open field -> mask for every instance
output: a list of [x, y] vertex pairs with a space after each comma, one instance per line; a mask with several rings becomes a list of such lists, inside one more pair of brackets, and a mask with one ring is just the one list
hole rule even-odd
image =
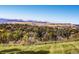
[[49, 44], [35, 45], [24, 45], [26, 46], [20, 45], [5, 45], [1, 44], [0, 47], [0, 54], [78, 54], [79, 52], [79, 41], [74, 41], [72, 42], [68, 42], [54, 43]]

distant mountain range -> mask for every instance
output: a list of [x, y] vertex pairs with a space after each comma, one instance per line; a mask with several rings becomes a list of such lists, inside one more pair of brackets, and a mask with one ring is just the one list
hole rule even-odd
[[0, 23], [2, 24], [3, 23], [7, 23], [18, 22], [32, 22], [43, 23], [48, 23], [46, 22], [39, 21], [29, 20], [25, 20], [27, 21], [20, 19], [10, 19], [0, 18]]
[[62, 26], [66, 27], [70, 26], [75, 27], [73, 26], [79, 27], [79, 24], [75, 24], [67, 23], [52, 23], [40, 21], [28, 20], [16, 19], [10, 19], [0, 18], [0, 24], [4, 24], [8, 23], [13, 24], [17, 23], [18, 24], [27, 24], [35, 26], [49, 26], [50, 27], [59, 26], [63, 27]]
[[16, 19], [8, 19], [0, 18], [0, 23], [4, 23], [13, 22], [25, 22], [23, 20], [19, 19], [20, 20]]

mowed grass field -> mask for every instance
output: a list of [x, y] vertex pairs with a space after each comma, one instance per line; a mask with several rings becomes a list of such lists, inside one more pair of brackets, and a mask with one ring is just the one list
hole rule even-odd
[[67, 42], [53, 43], [48, 44], [34, 45], [24, 45], [26, 46], [20, 45], [5, 45], [1, 44], [0, 47], [0, 54], [78, 54], [79, 52], [79, 41], [74, 41], [72, 42]]

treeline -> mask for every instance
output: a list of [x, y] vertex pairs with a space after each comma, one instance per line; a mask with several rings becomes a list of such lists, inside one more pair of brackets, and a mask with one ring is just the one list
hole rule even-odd
[[52, 28], [54, 27], [48, 27], [44, 26], [43, 28], [43, 26], [39, 27], [40, 26], [35, 26], [24, 24], [0, 24], [0, 43], [5, 43], [6, 44], [10, 43], [17, 44], [32, 44], [42, 41], [40, 42], [49, 41], [64, 41], [68, 40], [66, 41], [73, 40], [79, 40], [78, 37], [79, 39], [79, 29], [78, 28], [64, 27], [58, 27]]

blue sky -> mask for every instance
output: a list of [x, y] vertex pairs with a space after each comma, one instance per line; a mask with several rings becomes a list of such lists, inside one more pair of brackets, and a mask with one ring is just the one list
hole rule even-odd
[[56, 23], [70, 23], [79, 24], [79, 6], [77, 5], [0, 5], [0, 18], [5, 18], [14, 19], [18, 19], [31, 20], [44, 21]]

